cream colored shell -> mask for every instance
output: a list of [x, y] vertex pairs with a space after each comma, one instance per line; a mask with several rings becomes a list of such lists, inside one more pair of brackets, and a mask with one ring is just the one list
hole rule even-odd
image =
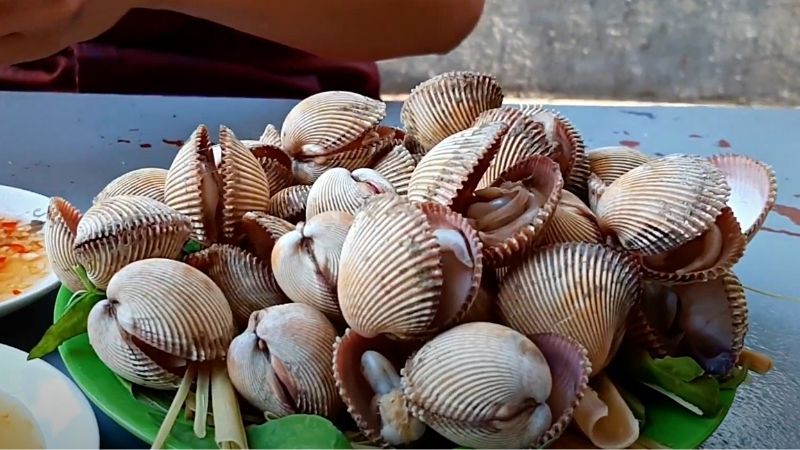
[[351, 172], [343, 168], [333, 168], [328, 170], [316, 180], [309, 191], [306, 203], [306, 221], [319, 213], [330, 211], [342, 211], [354, 215], [370, 197], [387, 192], [394, 193], [395, 191], [392, 185], [375, 170], [365, 168], [357, 169]]
[[119, 195], [136, 195], [148, 197], [160, 202], [164, 202], [164, 194], [166, 178], [168, 171], [162, 168], [141, 168], [126, 173], [116, 178], [107, 184], [101, 192], [94, 198], [93, 203], [106, 198]]
[[284, 189], [276, 193], [270, 200], [270, 205], [268, 211], [270, 215], [278, 217], [294, 223], [304, 219], [306, 214], [306, 205], [308, 194], [311, 188], [311, 185], [296, 185]]
[[48, 206], [47, 219], [44, 226], [43, 237], [44, 248], [53, 271], [64, 286], [72, 292], [84, 289], [83, 284], [74, 272], [75, 267], [80, 263], [74, 249], [74, 245], [78, 224], [82, 217], [81, 212], [66, 200], [60, 197], [52, 197]]
[[417, 162], [403, 144], [396, 145], [379, 160], [374, 164], [373, 169], [382, 175], [387, 181], [391, 183], [398, 195], [406, 195], [408, 192], [408, 186], [412, 175], [416, 166]]

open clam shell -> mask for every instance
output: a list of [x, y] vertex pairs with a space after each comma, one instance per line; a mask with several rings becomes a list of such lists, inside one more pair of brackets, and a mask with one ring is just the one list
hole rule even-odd
[[370, 197], [387, 192], [395, 193], [393, 186], [377, 172], [371, 169], [361, 168], [351, 172], [343, 168], [333, 168], [328, 170], [316, 180], [309, 191], [306, 206], [306, 220], [320, 213], [328, 211], [340, 211], [355, 214]]
[[583, 195], [589, 174], [585, 152], [585, 145], [581, 136], [577, 129], [567, 118], [555, 111], [545, 108], [541, 105], [526, 105], [521, 108], [525, 114], [543, 125], [546, 138], [554, 148], [553, 157], [560, 166], [565, 182], [566, 189], [574, 191], [579, 197]]
[[501, 122], [493, 122], [488, 124], [465, 129], [444, 139], [428, 151], [416, 167], [409, 182], [408, 197], [411, 201], [439, 203], [460, 213], [465, 208], [473, 192], [497, 151], [502, 137], [508, 131], [508, 126]]
[[258, 212], [248, 212], [243, 217], [243, 229], [247, 238], [242, 246], [271, 267], [271, 255], [275, 244], [280, 237], [296, 228], [295, 225], [281, 218]]
[[728, 184], [731, 188], [731, 194], [728, 203], [740, 224], [748, 242], [753, 238], [763, 225], [767, 216], [774, 206], [777, 198], [777, 181], [773, 168], [760, 161], [744, 155], [725, 154], [710, 156], [709, 161], [716, 167], [722, 171]]
[[630, 309], [639, 299], [641, 292], [641, 267], [634, 256], [613, 250], [600, 244], [578, 243], [564, 243], [541, 248], [520, 264], [512, 267], [502, 279], [497, 303], [503, 323], [527, 335], [554, 332], [570, 337], [587, 348], [594, 374], [605, 368], [617, 350], [625, 330], [625, 322]]
[[487, 74], [464, 71], [455, 71], [441, 74], [427, 80], [414, 87], [403, 105], [401, 111], [401, 121], [407, 133], [408, 140], [415, 143], [414, 147], [418, 147], [416, 153], [424, 154], [449, 136], [471, 127], [478, 116], [483, 112], [501, 106], [503, 99], [502, 88], [493, 76]]
[[308, 304], [319, 310], [335, 321], [341, 317], [337, 295], [337, 282], [340, 276], [340, 256], [344, 242], [353, 221], [353, 215], [338, 211], [328, 211], [314, 216], [307, 221], [298, 223], [295, 230], [281, 236], [275, 244], [271, 256], [273, 272], [280, 287], [293, 302]]
[[101, 192], [93, 199], [93, 203], [113, 196], [122, 195], [135, 195], [148, 197], [160, 202], [164, 202], [164, 194], [166, 177], [168, 170], [161, 168], [141, 168], [126, 173], [116, 178], [107, 184]]
[[395, 146], [374, 165], [373, 169], [382, 175], [393, 186], [395, 191], [400, 195], [407, 195], [411, 176], [415, 169], [417, 162], [404, 145], [400, 144]]
[[589, 207], [593, 212], [597, 211], [597, 205], [600, 199], [605, 192], [607, 186], [598, 175], [591, 173], [588, 180], [587, 184], [587, 188], [588, 192], [587, 194]]
[[74, 249], [79, 261], [86, 270], [89, 278], [99, 289], [104, 289], [114, 274], [132, 262], [149, 258], [161, 258], [178, 259], [191, 231], [189, 218], [161, 203], [147, 197], [135, 196], [116, 196], [100, 201], [87, 210], [77, 226], [74, 245]]
[[427, 203], [417, 204], [395, 194], [383, 194], [371, 198], [356, 217], [343, 245], [340, 264], [338, 291], [339, 303], [345, 321], [356, 332], [366, 337], [388, 334], [401, 339], [424, 337], [459, 320], [469, 308], [479, 288], [483, 269], [480, 239], [465, 218], [440, 205]]
[[602, 147], [593, 149], [586, 153], [591, 172], [596, 174], [607, 186], [621, 176], [635, 168], [652, 160], [649, 156], [638, 150], [630, 147], [622, 146], [614, 146], [610, 147]]
[[603, 234], [615, 237], [626, 250], [645, 255], [649, 255], [667, 252], [701, 235], [712, 225], [725, 206], [730, 194], [730, 189], [722, 172], [705, 159], [697, 156], [674, 154], [649, 161], [626, 173], [609, 185], [597, 203], [595, 211]]
[[502, 138], [499, 148], [489, 167], [484, 174], [478, 186], [478, 190], [490, 186], [506, 170], [531, 156], [542, 155], [549, 157], [554, 157], [556, 148], [550, 144], [545, 135], [543, 125], [524, 113], [521, 109], [511, 106], [503, 106], [480, 113], [473, 126], [478, 126], [496, 122], [502, 122], [508, 125], [508, 130]]
[[627, 321], [627, 328], [625, 340], [635, 343], [648, 351], [652, 357], [660, 358], [678, 353], [678, 347], [683, 337], [683, 333], [678, 325], [676, 318], [680, 307], [680, 301], [673, 286], [654, 281], [645, 280], [643, 284], [642, 299], [632, 308]]
[[284, 189], [278, 192], [271, 198], [268, 213], [273, 216], [281, 218], [293, 223], [304, 220], [306, 216], [306, 204], [311, 185], [295, 185]]
[[550, 221], [544, 229], [541, 244], [546, 245], [564, 242], [577, 242], [602, 243], [603, 239], [595, 215], [583, 201], [570, 191], [562, 190], [561, 197]]
[[746, 239], [731, 209], [726, 206], [707, 232], [667, 253], [642, 257], [642, 264], [645, 278], [672, 283], [686, 283], [714, 279], [724, 274], [736, 264], [744, 254], [746, 245]]
[[[397, 342], [383, 335], [372, 338], [365, 338], [348, 328], [341, 337], [335, 340], [333, 355], [333, 370], [339, 394], [359, 429], [369, 441], [384, 447], [406, 443], [411, 444], [425, 428], [405, 409], [400, 382], [399, 372], [408, 356], [421, 345], [410, 342]], [[375, 352], [385, 357], [392, 367], [384, 367], [385, 375], [375, 380], [368, 379], [372, 375], [364, 370], [355, 370], [362, 367], [362, 362], [368, 352]], [[395, 412], [384, 417], [381, 412]], [[380, 388], [376, 391], [373, 383]]]
[[483, 244], [484, 254], [489, 264], [494, 267], [506, 266], [525, 256], [541, 238], [561, 198], [563, 182], [558, 166], [552, 159], [541, 155], [534, 155], [514, 165], [501, 174], [490, 187], [475, 191], [465, 214], [477, 232]]
[[187, 257], [186, 263], [206, 273], [220, 288], [229, 302], [235, 320], [240, 329], [245, 327], [251, 314], [267, 307], [289, 302], [288, 297], [282, 292], [275, 279], [269, 264], [269, 259], [265, 260], [259, 258], [245, 250], [235, 246], [224, 244], [215, 244], [210, 247]]
[[294, 176], [292, 170], [292, 162], [290, 157], [281, 150], [279, 146], [274, 146], [263, 144], [249, 148], [253, 154], [265, 173], [270, 194], [273, 195], [279, 191], [288, 187], [294, 184]]
[[336, 329], [323, 314], [309, 305], [290, 303], [270, 307], [253, 313], [249, 321], [248, 328], [231, 342], [227, 362], [228, 371], [235, 389], [249, 402], [261, 410], [269, 418], [297, 414], [314, 414], [333, 419], [343, 407], [337, 391], [331, 363], [334, 343], [337, 337]]
[[79, 264], [79, 259], [74, 250], [74, 245], [78, 224], [82, 217], [81, 212], [70, 203], [61, 197], [51, 197], [47, 212], [47, 219], [44, 226], [43, 237], [44, 248], [53, 271], [61, 283], [72, 292], [84, 289], [83, 285], [73, 269]]
[[273, 124], [267, 124], [258, 141], [263, 144], [268, 146], [280, 148], [282, 145], [280, 133], [277, 129]]

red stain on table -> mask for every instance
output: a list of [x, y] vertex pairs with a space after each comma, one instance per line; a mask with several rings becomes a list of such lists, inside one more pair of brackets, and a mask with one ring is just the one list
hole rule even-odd
[[689, 138], [702, 138], [702, 135], [698, 134], [691, 134], [690, 133]]
[[148, 143], [142, 143], [144, 144], [140, 144], [140, 148], [145, 149], [152, 148], [152, 145]]
[[639, 146], [641, 142], [630, 140], [623, 140], [619, 141], [620, 145], [628, 147], [635, 148]]
[[174, 146], [177, 147], [181, 147], [184, 145], [184, 141], [180, 140], [179, 140], [162, 139], [162, 142], [168, 145]]
[[800, 233], [786, 230], [770, 228], [768, 227], [762, 227], [761, 230], [774, 233], [787, 235], [791, 237], [800, 237]]
[[784, 205], [776, 204], [773, 209], [776, 213], [785, 217], [792, 221], [796, 225], [800, 226], [800, 209]]
[[719, 148], [730, 148], [731, 146], [731, 145], [728, 141], [724, 139], [720, 139], [717, 144]]

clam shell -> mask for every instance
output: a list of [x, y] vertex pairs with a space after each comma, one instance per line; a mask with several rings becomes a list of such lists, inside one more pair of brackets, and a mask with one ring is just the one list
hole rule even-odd
[[588, 180], [587, 185], [588, 193], [587, 195], [590, 209], [594, 212], [597, 211], [597, 205], [601, 196], [604, 194], [607, 187], [605, 183], [595, 173], [591, 173]]
[[106, 185], [102, 191], [94, 198], [93, 203], [113, 196], [122, 195], [135, 195], [148, 197], [160, 202], [164, 202], [164, 193], [167, 170], [162, 168], [141, 168], [126, 173], [116, 178]]
[[[540, 155], [535, 155], [517, 163], [499, 176], [489, 189], [476, 191], [466, 214], [484, 245], [484, 256], [493, 268], [508, 265], [525, 256], [541, 238], [560, 200], [563, 184], [558, 165], [550, 158]], [[520, 194], [499, 208], [493, 204], [498, 200], [492, 195], [487, 196], [484, 194], [496, 188], [504, 189], [510, 191], [516, 188], [521, 189], [527, 199], [520, 212], [514, 201]], [[510, 222], [503, 217], [502, 213], [516, 215]], [[486, 207], [493, 209], [486, 213]]]
[[269, 208], [270, 191], [265, 173], [255, 157], [235, 136], [232, 131], [225, 126], [221, 126], [220, 132], [221, 161], [219, 169], [222, 180], [222, 232], [225, 242], [235, 243], [241, 236], [241, 218], [246, 212], [253, 211], [267, 212]]
[[416, 167], [409, 183], [408, 198], [417, 202], [430, 202], [442, 204], [458, 212], [462, 210], [499, 148], [502, 136], [507, 132], [508, 126], [501, 122], [495, 122], [486, 125], [465, 129], [446, 138], [428, 151]]
[[294, 176], [292, 170], [292, 163], [291, 158], [282, 151], [280, 147], [261, 144], [250, 149], [265, 173], [270, 194], [273, 195], [279, 191], [288, 187], [294, 184]]
[[[714, 229], [666, 254], [647, 257], [642, 258], [642, 265], [645, 277], [654, 280], [675, 283], [686, 283], [713, 279], [722, 275], [734, 266], [745, 253], [746, 241], [738, 222], [731, 209], [726, 207], [716, 219]], [[666, 258], [662, 263], [653, 265], [653, 262]], [[693, 264], [695, 268], [690, 269]]]
[[679, 304], [679, 300], [672, 286], [653, 281], [644, 280], [641, 300], [632, 308], [627, 321], [625, 340], [633, 343], [647, 350], [653, 357], [660, 358], [677, 353], [678, 344], [682, 338], [682, 333], [675, 325]]
[[273, 124], [267, 124], [262, 134], [259, 139], [260, 143], [273, 147], [281, 148], [281, 144], [282, 146], [280, 133], [277, 129]]
[[402, 195], [407, 195], [411, 176], [415, 169], [417, 162], [403, 144], [396, 145], [374, 165], [373, 169], [382, 175], [386, 180], [392, 184], [397, 194]]
[[[547, 402], [552, 390], [551, 371], [543, 354], [533, 342], [520, 333], [501, 325], [485, 322], [476, 322], [460, 325], [439, 335], [427, 343], [407, 361], [402, 371], [403, 389], [407, 404], [413, 415], [445, 437], [461, 446], [473, 448], [526, 448], [537, 442], [551, 425], [551, 416]], [[535, 419], [531, 419], [533, 406], [537, 404]]]
[[449, 136], [471, 127], [476, 118], [483, 112], [501, 106], [503, 99], [502, 89], [494, 77], [487, 74], [464, 71], [455, 71], [441, 74], [427, 80], [413, 88], [401, 109], [401, 121], [408, 135], [419, 147], [419, 153], [424, 153]]
[[281, 218], [290, 222], [295, 223], [305, 218], [306, 214], [306, 205], [308, 194], [311, 188], [311, 185], [295, 185], [284, 189], [278, 192], [271, 198], [268, 213], [273, 216]]
[[596, 447], [608, 449], [628, 448], [635, 443], [639, 436], [639, 423], [628, 405], [613, 382], [604, 374], [600, 374], [592, 380], [592, 385], [575, 410], [574, 419], [577, 426], [592, 442]]
[[146, 345], [166, 354], [191, 361], [200, 362], [223, 358], [235, 333], [233, 317], [229, 305], [222, 292], [211, 279], [200, 271], [182, 262], [166, 259], [154, 258], [131, 263], [115, 274], [108, 286], [107, 293], [109, 304], [117, 326]]
[[531, 156], [538, 155], [553, 157], [555, 149], [550, 143], [544, 133], [544, 127], [517, 107], [507, 106], [503, 106], [480, 113], [473, 126], [479, 126], [495, 122], [502, 122], [508, 125], [508, 130], [502, 139], [498, 151], [478, 185], [478, 190], [490, 186], [501, 174], [514, 165]]
[[[586, 157], [585, 152], [585, 145], [580, 134], [574, 125], [565, 117], [556, 111], [545, 108], [541, 105], [527, 105], [520, 108], [527, 115], [544, 126], [545, 134], [550, 143], [554, 146], [554, 158], [560, 167], [568, 189], [577, 191], [576, 195], [581, 196], [589, 174], [584, 163]], [[581, 161], [578, 172], [573, 173], [577, 163]]]
[[74, 249], [74, 243], [78, 225], [82, 217], [81, 212], [66, 200], [60, 197], [52, 197], [48, 206], [46, 222], [44, 226], [43, 237], [44, 248], [53, 271], [61, 283], [71, 292], [75, 292], [84, 289], [83, 284], [74, 272], [74, 268], [80, 263]]
[[315, 215], [309, 221], [298, 223], [296, 229], [281, 236], [275, 244], [271, 255], [272, 269], [278, 284], [286, 295], [294, 302], [307, 304], [314, 307], [335, 320], [341, 316], [337, 294], [337, 282], [340, 272], [340, 256], [344, 242], [353, 221], [352, 214], [336, 211], [330, 211]]
[[631, 170], [644, 164], [651, 160], [649, 156], [638, 150], [633, 148], [621, 146], [595, 148], [586, 154], [588, 160], [591, 172], [595, 174], [608, 186], [618, 178]]
[[[342, 248], [338, 289], [339, 302], [344, 319], [354, 331], [366, 337], [373, 337], [384, 333], [401, 338], [412, 338], [425, 336], [460, 319], [470, 306], [480, 285], [482, 270], [481, 246], [477, 234], [463, 217], [437, 204], [415, 204], [396, 194], [383, 194], [371, 198], [356, 217]], [[458, 233], [466, 246], [464, 250], [472, 265], [471, 275], [467, 280], [467, 271], [456, 271], [464, 267], [457, 256], [442, 247], [436, 233], [441, 231]]]
[[355, 214], [370, 197], [387, 192], [395, 193], [393, 186], [377, 172], [371, 169], [358, 169], [352, 172], [342, 168], [334, 168], [328, 170], [317, 179], [309, 191], [306, 206], [306, 220], [320, 213], [328, 211], [340, 211]]
[[544, 229], [541, 244], [546, 245], [565, 242], [577, 242], [602, 243], [603, 239], [595, 216], [591, 209], [572, 192], [563, 189], [561, 198], [550, 221]]
[[274, 277], [268, 261], [263, 260], [244, 250], [235, 246], [214, 244], [210, 247], [187, 257], [186, 263], [201, 270], [211, 278], [222, 291], [228, 301], [237, 325], [241, 328], [245, 327], [251, 314], [264, 308], [288, 302], [288, 298], [280, 289]]
[[777, 181], [773, 168], [762, 162], [743, 155], [725, 154], [723, 155], [715, 155], [709, 158], [710, 162], [716, 167], [723, 172], [727, 183], [731, 188], [731, 194], [728, 203], [740, 223], [748, 242], [753, 238], [763, 225], [769, 213], [774, 206], [777, 198]]
[[289, 232], [295, 229], [295, 225], [281, 218], [258, 212], [248, 212], [243, 216], [242, 223], [243, 229], [247, 237], [243, 247], [248, 250], [270, 267], [271, 267], [271, 255], [275, 244], [280, 237]]
[[618, 348], [625, 329], [625, 320], [631, 308], [641, 295], [641, 267], [634, 256], [616, 251], [599, 244], [577, 243], [564, 243], [541, 248], [520, 264], [511, 268], [501, 281], [497, 304], [504, 324], [527, 335], [551, 332], [559, 333], [574, 339], [588, 349], [594, 375], [605, 368]]
[[725, 206], [730, 194], [730, 189], [722, 172], [701, 157], [675, 154], [650, 161], [624, 174], [606, 188], [605, 192], [598, 202], [595, 210], [600, 228], [604, 235], [614, 235], [626, 250], [645, 255], [661, 253], [671, 250], [697, 237], [707, 230]]
[[190, 221], [188, 217], [150, 198], [137, 196], [117, 196], [100, 201], [87, 210], [77, 227], [74, 245], [75, 253], [87, 272], [89, 278], [99, 289], [105, 289], [113, 275], [132, 262], [149, 258], [163, 258], [176, 259], [180, 256], [182, 249], [190, 234]]

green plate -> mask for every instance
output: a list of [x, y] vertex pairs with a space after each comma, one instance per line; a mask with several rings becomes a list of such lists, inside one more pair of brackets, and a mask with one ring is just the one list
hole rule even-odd
[[[151, 443], [156, 435], [163, 415], [145, 405], [133, 397], [127, 387], [99, 360], [84, 334], [65, 342], [58, 350], [71, 376], [94, 404], [122, 427], [145, 442]], [[699, 417], [657, 394], [642, 397], [646, 412], [646, 421], [642, 433], [644, 437], [670, 448], [697, 448], [716, 430], [728, 412], [735, 395], [735, 390], [723, 390], [721, 397], [722, 408], [719, 414], [713, 417]], [[191, 424], [180, 419], [166, 443], [167, 448], [217, 448], [211, 433], [204, 439], [195, 438]], [[59, 318], [72, 293], [62, 287], [58, 294], [55, 309], [55, 317]]]

